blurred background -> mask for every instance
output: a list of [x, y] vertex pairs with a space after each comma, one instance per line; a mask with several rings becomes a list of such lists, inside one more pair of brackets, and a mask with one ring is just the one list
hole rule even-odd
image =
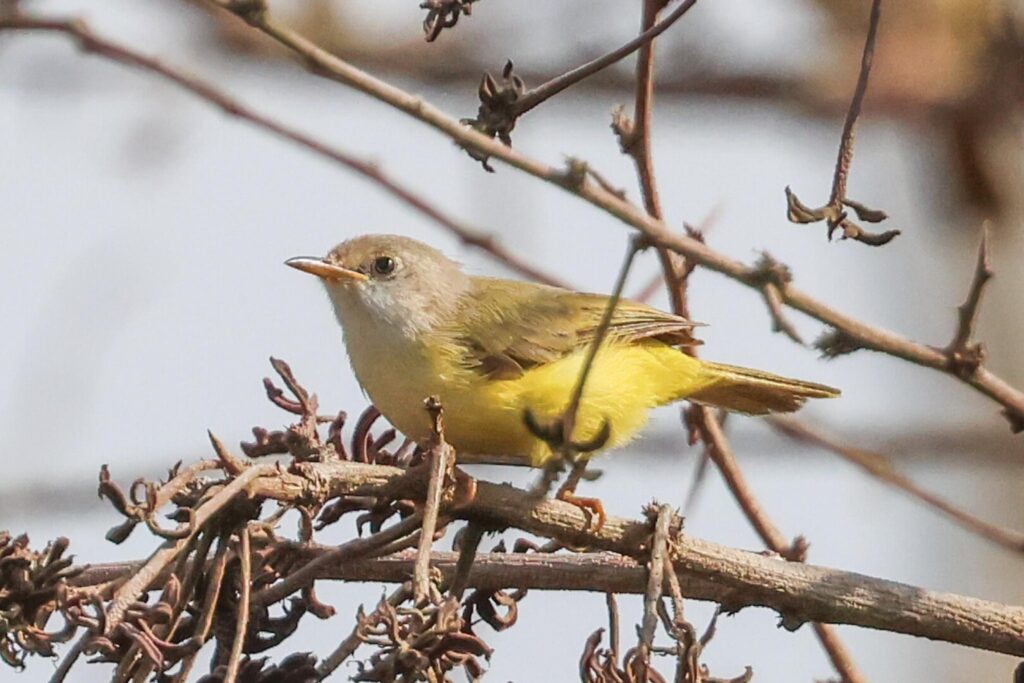
[[[366, 403], [349, 370], [340, 335], [319, 285], [281, 265], [288, 256], [323, 253], [337, 242], [364, 232], [397, 232], [432, 242], [479, 274], [508, 273], [360, 178], [229, 117], [154, 77], [77, 51], [62, 37], [0, 33], [0, 309], [3, 318], [0, 423], [5, 448], [0, 486], [0, 528], [29, 533], [35, 545], [65, 534], [82, 563], [142, 557], [153, 545], [142, 532], [120, 547], [101, 540], [116, 515], [92, 493], [97, 470], [105, 462], [122, 483], [210, 454], [205, 429], [237, 444], [253, 425], [281, 426], [288, 418], [267, 403], [260, 384], [271, 354], [285, 359], [326, 408], [359, 412]], [[1024, 383], [1024, 8], [1014, 0], [911, 0], [884, 4], [872, 77], [857, 139], [849, 196], [887, 211], [902, 235], [882, 249], [824, 239], [824, 226], [787, 223], [783, 188], [789, 184], [808, 205], [826, 202], [844, 113], [856, 79], [870, 1], [704, 0], [660, 39], [653, 143], [663, 203], [671, 224], [708, 222], [707, 242], [745, 262], [767, 250], [793, 269], [796, 284], [846, 312], [939, 347], [948, 343], [973, 271], [982, 218], [991, 219], [995, 279], [983, 304], [978, 337], [986, 342], [990, 368], [1018, 386]], [[23, 2], [25, 11], [85, 18], [97, 32], [220, 83], [227, 92], [263, 112], [367, 158], [444, 208], [583, 290], [609, 291], [630, 233], [623, 224], [558, 190], [506, 168], [489, 175], [444, 137], [368, 98], [313, 76], [235, 19], [180, 0], [77, 2]], [[1024, 529], [1024, 436], [1012, 437], [995, 405], [949, 377], [866, 351], [827, 362], [772, 331], [760, 295], [700, 269], [691, 277], [691, 314], [706, 323], [704, 356], [839, 386], [844, 398], [807, 407], [802, 417], [860, 447], [882, 450], [913, 479], [994, 523]], [[807, 535], [811, 562], [1008, 603], [1024, 604], [1023, 557], [972, 535], [829, 454], [786, 441], [756, 419], [734, 418], [727, 425], [741, 464], [765, 508], [787, 535]], [[271, 4], [273, 11], [317, 42], [458, 116], [473, 116], [480, 73], [498, 72], [509, 57], [530, 86], [622, 44], [639, 30], [640, 3], [604, 0], [525, 4], [485, 0], [434, 44], [424, 43], [415, 0], [311, 0]], [[516, 148], [557, 166], [568, 155], [584, 158], [637, 201], [634, 171], [608, 127], [614, 106], [631, 103], [633, 57], [527, 114], [513, 134]], [[572, 680], [585, 637], [606, 621], [603, 595], [536, 593], [524, 600], [516, 627], [486, 638], [496, 649], [487, 680]], [[599, 460], [604, 476], [583, 491], [602, 498], [611, 513], [635, 517], [650, 499], [682, 505], [701, 450], [685, 446], [676, 409], [664, 409], [634, 446]], [[821, 680], [834, 674], [809, 628], [784, 632], [768, 610], [749, 609], [723, 620], [703, 659], [717, 676], [734, 676], [751, 664], [757, 681]], [[869, 679], [880, 681], [1009, 681], [1016, 660], [903, 636], [845, 627], [838, 629]], [[713, 471], [685, 523], [691, 534], [758, 551], [762, 546]], [[382, 586], [352, 585], [320, 590], [340, 611], [332, 624], [304, 623], [302, 648], [326, 654], [348, 630], [357, 604], [378, 600]], [[657, 270], [656, 258], [647, 254], [635, 269], [627, 291], [638, 291]], [[54, 666], [37, 660], [20, 679], [2, 669], [2, 680], [41, 680]], [[480, 475], [525, 484], [530, 473], [493, 467]], [[713, 606], [694, 602], [687, 616], [702, 630]], [[640, 615], [640, 598], [621, 598], [624, 626]], [[70, 681], [106, 680], [106, 669], [81, 667]], [[822, 331], [815, 321], [792, 315], [807, 340]]]

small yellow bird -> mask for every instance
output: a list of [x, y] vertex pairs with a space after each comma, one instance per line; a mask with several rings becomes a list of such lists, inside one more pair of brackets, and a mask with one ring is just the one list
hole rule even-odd
[[[322, 278], [340, 324], [355, 375], [372, 402], [395, 427], [414, 441], [430, 439], [432, 424], [422, 402], [429, 396], [438, 396], [445, 411], [445, 437], [459, 454], [510, 456], [539, 467], [552, 455], [550, 447], [525, 426], [524, 414], [527, 409], [541, 420], [561, 417], [570, 399], [587, 351], [604, 312], [609, 297], [517, 281], [466, 275], [458, 265], [430, 246], [403, 236], [366, 235], [341, 243], [324, 258], [293, 257], [286, 264]], [[576, 416], [574, 440], [587, 441], [609, 426], [608, 448], [625, 444], [644, 425], [652, 408], [684, 399], [753, 415], [795, 411], [809, 398], [836, 397], [840, 391], [827, 386], [693, 358], [677, 347], [700, 343], [690, 335], [695, 322], [623, 299], [614, 311], [606, 340], [597, 352]]]

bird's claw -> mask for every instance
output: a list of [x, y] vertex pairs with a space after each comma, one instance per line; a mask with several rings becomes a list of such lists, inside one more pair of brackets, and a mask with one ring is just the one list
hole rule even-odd
[[556, 498], [580, 508], [588, 518], [588, 527], [593, 519], [594, 523], [593, 532], [599, 531], [603, 526], [606, 520], [606, 514], [601, 500], [596, 498], [578, 497], [571, 491], [564, 488], [557, 493]]

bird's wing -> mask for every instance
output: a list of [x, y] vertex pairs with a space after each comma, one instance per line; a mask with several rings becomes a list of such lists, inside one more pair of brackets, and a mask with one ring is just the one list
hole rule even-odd
[[[592, 340], [604, 313], [609, 298], [603, 295], [579, 293], [552, 287], [488, 278], [474, 278], [473, 288], [459, 317], [459, 329], [450, 331], [464, 354], [465, 364], [494, 379], [510, 379], [520, 376], [527, 369], [555, 361], [583, 347]], [[658, 339], [672, 345], [692, 345], [701, 343], [691, 335], [692, 328], [699, 324], [636, 302], [621, 300], [615, 309], [609, 329], [609, 338], [623, 341]]]

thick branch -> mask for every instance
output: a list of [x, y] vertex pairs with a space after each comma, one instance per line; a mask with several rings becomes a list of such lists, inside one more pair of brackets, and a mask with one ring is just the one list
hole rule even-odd
[[[786, 561], [773, 556], [735, 549], [685, 535], [678, 537], [674, 565], [686, 597], [717, 602], [732, 610], [757, 605], [780, 611], [788, 627], [809, 621], [851, 624], [923, 637], [1009, 654], [1024, 655], [1024, 609], [953, 594], [928, 591], [921, 588], [834, 569]], [[612, 553], [642, 556], [644, 542], [651, 538], [648, 523], [609, 516], [600, 530], [589, 529], [586, 514], [572, 504], [550, 499], [537, 504], [527, 491], [479, 481], [477, 498], [458, 512], [459, 516], [491, 521], [611, 552], [579, 554], [538, 554], [486, 553], [478, 555], [468, 575], [468, 586], [481, 589], [526, 588], [643, 594], [647, 584], [646, 570], [638, 561]], [[416, 552], [408, 551], [381, 558], [322, 563], [315, 576], [324, 579], [402, 583], [412, 574]], [[340, 463], [312, 465], [331, 489], [385, 490], [405, 475], [398, 468]], [[138, 571], [140, 562], [93, 566], [71, 581], [76, 586], [90, 585]], [[263, 478], [254, 484], [258, 492], [293, 500], [304, 487], [295, 475], [283, 475], [278, 479]], [[449, 581], [454, 576], [459, 554], [434, 552], [430, 561]], [[306, 563], [330, 553], [332, 549], [312, 548], [300, 550]]]

